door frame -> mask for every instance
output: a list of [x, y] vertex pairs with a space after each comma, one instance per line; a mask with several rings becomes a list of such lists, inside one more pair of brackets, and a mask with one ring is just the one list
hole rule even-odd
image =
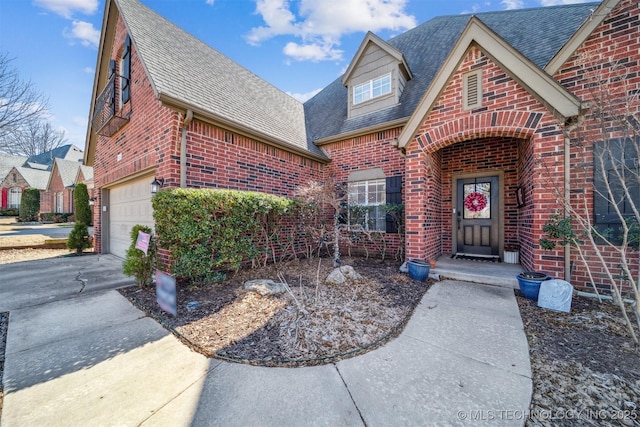
[[458, 173], [452, 174], [451, 189], [451, 224], [452, 254], [454, 255], [458, 252], [457, 229], [455, 226], [456, 221], [457, 203], [457, 181], [460, 179], [477, 178], [481, 178], [494, 176], [498, 176], [498, 245], [499, 251], [498, 255], [502, 260], [504, 251], [504, 199], [504, 170], [488, 170], [486, 171], [467, 173]]

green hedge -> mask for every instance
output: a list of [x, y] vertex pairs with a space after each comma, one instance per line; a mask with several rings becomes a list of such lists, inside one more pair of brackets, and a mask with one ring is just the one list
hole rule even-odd
[[195, 189], [173, 189], [159, 192], [152, 201], [159, 246], [171, 252], [172, 271], [176, 277], [205, 282], [218, 277], [221, 270], [238, 270], [243, 263], [260, 264], [273, 255], [275, 251], [282, 247], [281, 232], [287, 220], [296, 210], [296, 202], [286, 198], [262, 193], [227, 190]]
[[46, 213], [40, 213], [39, 217], [41, 222], [50, 222], [59, 223], [74, 222], [74, 213], [66, 213], [48, 212]]
[[37, 221], [40, 208], [40, 191], [35, 188], [28, 188], [23, 191], [21, 198], [21, 201], [19, 211], [19, 221], [24, 222], [28, 222]]
[[73, 193], [74, 199], [74, 216], [76, 221], [84, 223], [88, 225], [92, 225], [92, 212], [89, 203], [89, 197], [87, 188], [86, 184], [82, 183], [78, 183], [75, 188]]
[[19, 214], [19, 210], [14, 208], [8, 208], [6, 209], [0, 209], [0, 216], [18, 216]]

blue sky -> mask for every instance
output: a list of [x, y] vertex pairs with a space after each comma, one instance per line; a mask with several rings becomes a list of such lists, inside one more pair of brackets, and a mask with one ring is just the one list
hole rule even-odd
[[[147, 6], [282, 90], [302, 100], [308, 97], [341, 75], [369, 29], [385, 40], [435, 16], [586, 2], [584, 0], [140, 0]], [[66, 130], [68, 141], [83, 149], [105, 0], [0, 0], [0, 53], [8, 53], [23, 80], [30, 80], [50, 101], [50, 120], [55, 128]]]

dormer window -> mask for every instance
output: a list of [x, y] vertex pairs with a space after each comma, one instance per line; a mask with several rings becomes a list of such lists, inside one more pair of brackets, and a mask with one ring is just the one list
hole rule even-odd
[[378, 78], [370, 80], [354, 87], [353, 94], [353, 105], [358, 104], [373, 98], [379, 97], [391, 93], [391, 75], [390, 73]]

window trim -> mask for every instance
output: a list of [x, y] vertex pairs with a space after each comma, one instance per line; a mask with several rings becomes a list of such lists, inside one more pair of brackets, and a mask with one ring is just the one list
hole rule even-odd
[[[373, 207], [379, 209], [387, 204], [386, 197], [387, 188], [386, 178], [363, 179], [365, 180], [350, 181], [347, 183], [348, 207], [348, 211], [347, 215], [348, 221], [347, 225], [350, 231], [360, 231], [386, 232], [386, 211], [378, 212], [378, 215], [373, 219], [375, 222], [375, 228], [371, 229], [369, 226], [370, 220], [368, 212], [365, 213], [364, 223], [352, 224], [351, 215], [351, 208], [356, 206], [359, 207], [369, 208]], [[381, 185], [383, 186], [380, 192], [382, 200], [378, 202], [372, 203], [368, 202], [369, 196], [369, 189], [371, 185]], [[365, 199], [364, 203], [359, 203], [353, 201], [353, 189], [365, 183]]]
[[[353, 86], [352, 97], [352, 101], [353, 105], [359, 105], [371, 100], [379, 98], [392, 93], [393, 91], [393, 86], [392, 73], [390, 72], [383, 75], [360, 84]], [[374, 84], [388, 78], [389, 83], [388, 84], [389, 90], [374, 96]], [[356, 93], [359, 88], [363, 88], [366, 87], [368, 98], [357, 101], [356, 98]], [[381, 88], [386, 85], [381, 84]]]
[[[463, 109], [467, 110], [474, 109], [482, 107], [482, 69], [478, 69], [473, 71], [463, 74]], [[470, 80], [475, 77], [475, 99], [470, 99], [473, 94], [470, 90], [473, 86], [470, 85]]]

